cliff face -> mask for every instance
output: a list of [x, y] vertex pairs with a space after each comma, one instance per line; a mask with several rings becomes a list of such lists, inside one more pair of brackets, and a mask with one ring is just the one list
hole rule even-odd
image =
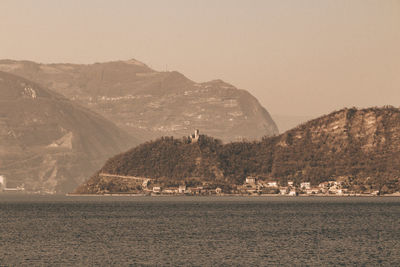
[[[229, 184], [242, 184], [246, 176], [253, 175], [266, 179], [279, 181], [283, 185], [290, 179], [296, 182], [309, 181], [314, 185], [329, 180], [340, 180], [344, 181], [355, 190], [365, 190], [380, 189], [385, 185], [387, 190], [400, 189], [400, 109], [388, 107], [387, 108], [351, 109], [344, 109], [316, 119], [301, 125], [278, 136], [267, 138], [254, 142], [237, 142], [224, 145], [220, 142], [206, 136], [202, 136], [198, 143], [192, 143], [182, 140], [161, 139], [154, 142], [143, 144], [127, 152], [111, 158], [103, 167], [100, 172], [156, 178], [165, 178], [182, 182], [189, 178], [195, 177], [208, 181]], [[94, 175], [87, 183], [79, 188], [78, 192], [99, 192], [94, 190], [101, 179], [98, 175]], [[198, 169], [200, 162], [207, 162], [207, 164]], [[175, 141], [174, 145], [167, 144]]]
[[340, 150], [351, 145], [358, 145], [361, 151], [366, 152], [385, 149], [394, 151], [398, 149], [400, 122], [399, 110], [395, 108], [373, 108], [360, 110], [354, 109], [345, 109], [311, 121], [287, 132], [286, 134], [282, 136], [280, 145], [285, 146], [288, 142], [294, 145], [300, 145], [306, 142], [319, 143], [324, 142], [329, 148]]
[[9, 187], [23, 185], [30, 191], [55, 192], [67, 192], [75, 187], [89, 175], [99, 168], [106, 158], [136, 144], [136, 140], [99, 115], [70, 101], [58, 94], [44, 88], [33, 82], [5, 72], [0, 72], [0, 175], [6, 175]]
[[345, 109], [308, 122], [288, 131], [277, 138], [271, 148], [275, 152], [271, 166], [271, 175], [278, 177], [291, 177], [310, 180], [315, 183], [322, 178], [336, 177], [349, 175], [363, 179], [387, 179], [400, 177], [400, 140], [399, 136], [400, 124], [400, 109], [388, 107], [389, 108], [372, 108], [359, 110], [355, 109]]
[[182, 136], [198, 128], [204, 133], [226, 141], [245, 139], [254, 139], [277, 134], [278, 130], [274, 122], [268, 113], [251, 94], [246, 91], [237, 89], [231, 85], [219, 80], [203, 83], [196, 83], [177, 72], [158, 72], [151, 69], [144, 64], [135, 60], [100, 63], [89, 65], [63, 64], [38, 64], [33, 62], [2, 60], [0, 64], [0, 70], [16, 74], [36, 82], [66, 96], [95, 111], [114, 122], [121, 128], [145, 141], [162, 136]]

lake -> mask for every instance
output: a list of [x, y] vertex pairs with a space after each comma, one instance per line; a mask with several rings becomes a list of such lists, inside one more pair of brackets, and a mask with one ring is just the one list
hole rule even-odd
[[273, 266], [282, 265], [293, 266], [374, 265], [389, 266], [400, 265], [400, 198], [392, 197], [77, 197], [55, 196], [18, 196], [2, 194], [0, 198], [0, 266], [131, 266], [215, 266], [222, 265], [245, 266]]

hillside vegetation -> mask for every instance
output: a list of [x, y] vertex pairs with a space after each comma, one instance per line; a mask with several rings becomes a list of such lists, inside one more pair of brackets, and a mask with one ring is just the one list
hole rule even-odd
[[[400, 189], [400, 109], [390, 107], [358, 110], [354, 108], [341, 110], [303, 124], [281, 135], [252, 142], [243, 141], [225, 144], [211, 137], [201, 135], [198, 142], [191, 143], [189, 138], [176, 139], [172, 137], [164, 137], [155, 141], [145, 143], [108, 160], [100, 172], [162, 179], [183, 183], [195, 179], [229, 185], [242, 184], [246, 176], [253, 175], [265, 180], [275, 180], [284, 185], [289, 179], [296, 182], [307, 181], [314, 185], [330, 180], [345, 179], [352, 189], [358, 191], [377, 189], [390, 192]], [[93, 187], [100, 178], [95, 174], [87, 183], [78, 188], [77, 192], [93, 192]]]

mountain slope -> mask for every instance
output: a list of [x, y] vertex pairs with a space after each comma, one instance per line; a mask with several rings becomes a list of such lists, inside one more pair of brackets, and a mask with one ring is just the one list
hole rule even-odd
[[199, 129], [204, 133], [226, 141], [260, 138], [265, 135], [270, 136], [278, 133], [277, 127], [269, 114], [252, 95], [246, 91], [237, 89], [231, 85], [219, 80], [203, 83], [196, 83], [177, 72], [158, 72], [151, 69], [143, 63], [134, 60], [99, 63], [88, 65], [66, 64], [41, 64], [25, 61], [0, 60], [0, 70], [13, 73], [34, 81], [64, 95], [101, 114], [135, 136], [140, 136], [143, 142], [161, 136], [182, 136], [195, 129]]
[[0, 174], [6, 175], [9, 187], [25, 184], [25, 188], [30, 191], [67, 192], [80, 183], [88, 175], [101, 166], [104, 159], [137, 143], [136, 140], [99, 115], [68, 100], [64, 97], [23, 78], [4, 72], [0, 72]]
[[293, 129], [280, 136], [274, 148], [274, 161], [271, 172], [274, 177], [289, 176], [301, 178], [316, 182], [323, 177], [335, 177], [343, 175], [350, 175], [367, 179], [383, 179], [400, 177], [400, 130], [400, 109], [387, 107], [385, 108], [371, 108], [358, 110], [354, 108], [341, 110], [308, 122]]
[[[353, 190], [359, 192], [384, 189], [387, 191], [400, 190], [400, 109], [391, 107], [358, 110], [354, 108], [341, 110], [305, 123], [278, 136], [267, 138], [253, 142], [236, 142], [223, 145], [222, 143], [209, 137], [201, 136], [198, 142], [190, 143], [185, 138], [181, 140], [163, 139], [141, 145], [125, 153], [116, 156], [107, 161], [100, 172], [111, 174], [115, 174], [184, 181], [191, 178], [199, 178], [205, 181], [212, 181], [231, 185], [243, 183], [246, 176], [254, 175], [267, 180], [276, 180], [285, 185], [289, 179], [299, 183], [303, 181], [308, 181], [315, 185], [325, 181], [334, 180], [344, 181]], [[77, 189], [77, 192], [98, 193], [100, 189], [98, 185], [103, 179], [96, 173], [89, 181]], [[108, 188], [103, 183], [102, 188]], [[203, 161], [208, 164], [202, 165]]]

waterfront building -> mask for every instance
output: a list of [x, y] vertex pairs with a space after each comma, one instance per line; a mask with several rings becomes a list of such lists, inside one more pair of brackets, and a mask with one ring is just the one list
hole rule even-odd
[[269, 181], [268, 183], [267, 181], [267, 186], [270, 187], [278, 187], [278, 183], [275, 181]]
[[194, 195], [200, 195], [202, 193], [203, 189], [203, 187], [189, 187], [188, 189], [189, 193], [193, 194]]
[[153, 193], [161, 193], [161, 187], [153, 187], [153, 191], [152, 189]]
[[180, 185], [178, 189], [178, 193], [182, 193], [180, 194], [185, 193], [186, 193], [186, 185]]
[[289, 188], [287, 187], [280, 187], [279, 190], [281, 195], [285, 195], [289, 193]]
[[246, 177], [246, 184], [255, 184], [256, 182], [256, 177], [255, 177], [250, 176]]
[[166, 188], [168, 189], [164, 189], [162, 192], [166, 194], [174, 194], [178, 193], [178, 188]]
[[311, 189], [311, 185], [310, 182], [303, 182], [301, 183], [300, 184], [300, 188], [303, 189], [308, 190], [306, 189]]
[[318, 194], [320, 191], [321, 190], [317, 187], [312, 188], [306, 189], [306, 194]]
[[1, 175], [0, 176], [0, 191], [4, 190], [6, 187], [6, 180], [5, 176]]

